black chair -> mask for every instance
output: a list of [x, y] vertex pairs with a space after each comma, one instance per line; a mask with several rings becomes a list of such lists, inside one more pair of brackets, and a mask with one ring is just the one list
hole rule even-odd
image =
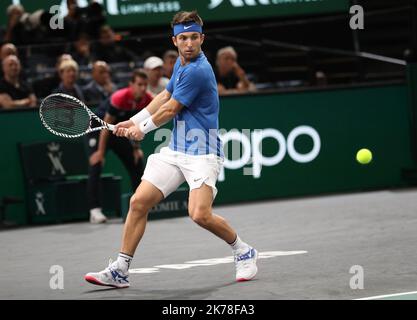
[[0, 204], [0, 229], [13, 227], [16, 226], [14, 223], [9, 222], [5, 220], [5, 216], [6, 210], [8, 205], [22, 203], [23, 201], [22, 199], [14, 197], [13, 197], [6, 196], [1, 199]]

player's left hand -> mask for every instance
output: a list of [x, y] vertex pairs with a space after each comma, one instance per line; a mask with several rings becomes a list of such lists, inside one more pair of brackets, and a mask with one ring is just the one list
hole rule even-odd
[[133, 140], [140, 141], [144, 138], [145, 134], [136, 126], [131, 126], [133, 127], [128, 128], [125, 134], [126, 137]]

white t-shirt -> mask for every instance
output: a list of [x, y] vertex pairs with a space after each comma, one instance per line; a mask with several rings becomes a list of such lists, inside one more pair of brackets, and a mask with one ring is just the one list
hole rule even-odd
[[159, 81], [158, 85], [156, 86], [150, 86], [152, 85], [148, 84], [148, 90], [149, 91], [155, 96], [164, 90], [169, 82], [169, 79], [165, 77], [162, 77]]

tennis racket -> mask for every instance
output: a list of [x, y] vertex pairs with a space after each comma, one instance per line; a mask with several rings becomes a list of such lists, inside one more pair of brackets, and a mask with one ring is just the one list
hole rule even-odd
[[42, 124], [52, 133], [58, 136], [68, 138], [77, 138], [92, 132], [106, 129], [114, 132], [114, 125], [109, 124], [102, 120], [96, 115], [80, 100], [70, 95], [59, 93], [48, 95], [41, 103], [39, 111]]

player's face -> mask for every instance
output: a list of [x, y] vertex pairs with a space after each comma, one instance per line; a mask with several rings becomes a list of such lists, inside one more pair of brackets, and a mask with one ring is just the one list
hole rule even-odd
[[180, 54], [185, 61], [188, 61], [198, 56], [201, 50], [201, 46], [204, 41], [204, 35], [197, 32], [186, 32], [180, 34], [173, 38], [174, 45], [178, 48]]
[[147, 89], [148, 82], [147, 80], [142, 78], [143, 77], [135, 77], [135, 81], [134, 82], [130, 82], [130, 87], [132, 88], [132, 92], [135, 99], [136, 100], [137, 100], [143, 97]]

